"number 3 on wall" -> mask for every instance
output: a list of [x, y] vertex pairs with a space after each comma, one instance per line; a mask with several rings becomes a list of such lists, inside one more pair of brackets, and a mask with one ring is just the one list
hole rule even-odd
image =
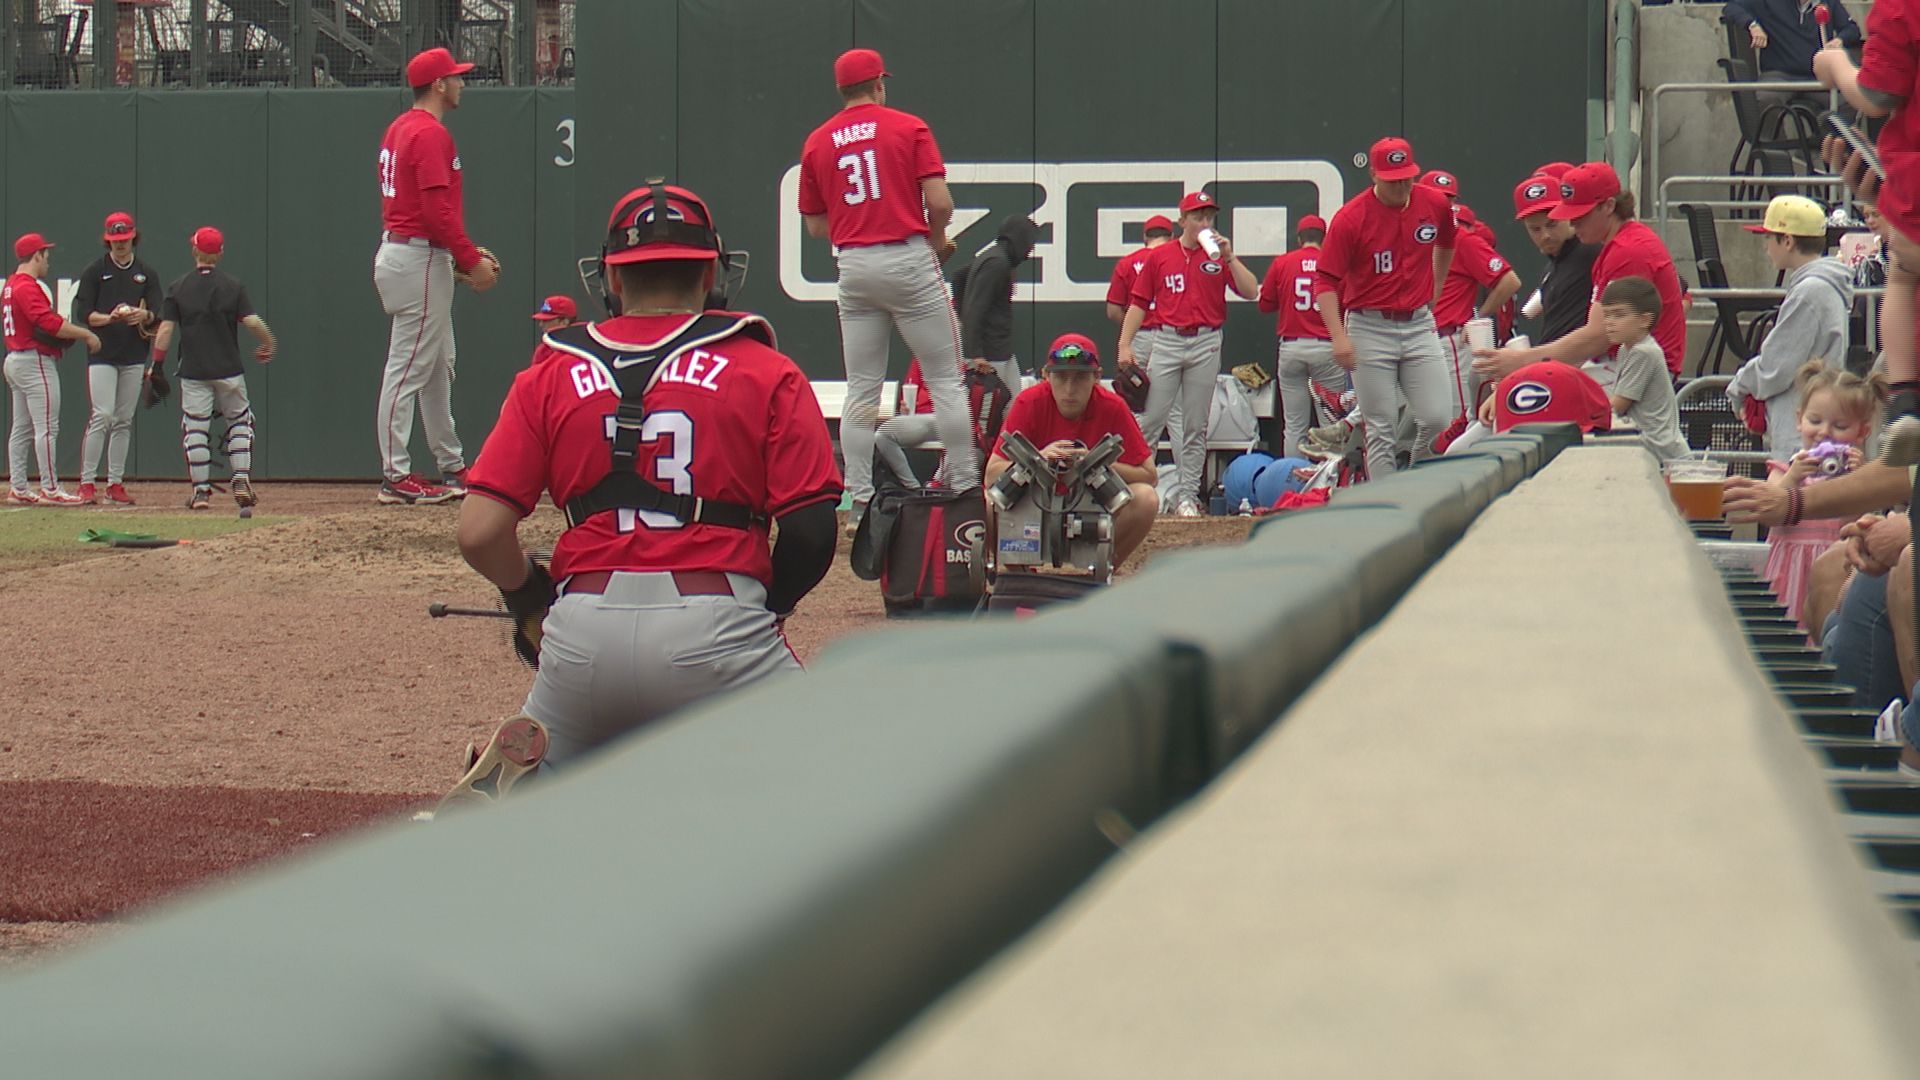
[[560, 142], [565, 154], [555, 154], [552, 160], [555, 165], [561, 167], [571, 167], [575, 162], [575, 119], [567, 118], [557, 122], [556, 131], [560, 136]]
[[877, 169], [876, 155], [872, 148], [861, 152], [845, 154], [838, 159], [837, 166], [846, 171], [850, 190], [843, 195], [846, 205], [857, 205], [870, 200], [878, 200], [882, 194]]

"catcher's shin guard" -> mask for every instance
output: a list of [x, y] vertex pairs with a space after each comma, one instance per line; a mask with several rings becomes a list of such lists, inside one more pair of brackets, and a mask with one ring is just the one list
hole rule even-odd
[[182, 412], [182, 444], [192, 483], [197, 487], [207, 486], [210, 482], [210, 472], [212, 457], [210, 437], [212, 414], [200, 415]]
[[223, 438], [223, 450], [228, 460], [231, 471], [235, 474], [251, 473], [251, 452], [255, 435], [254, 415], [249, 407], [235, 417], [229, 418]]

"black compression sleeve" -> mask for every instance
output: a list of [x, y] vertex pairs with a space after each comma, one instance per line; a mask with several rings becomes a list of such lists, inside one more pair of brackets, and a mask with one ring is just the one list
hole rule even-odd
[[802, 507], [778, 518], [779, 531], [772, 553], [772, 580], [768, 595], [768, 608], [777, 615], [786, 616], [825, 575], [834, 558], [837, 536], [836, 503], [828, 498]]

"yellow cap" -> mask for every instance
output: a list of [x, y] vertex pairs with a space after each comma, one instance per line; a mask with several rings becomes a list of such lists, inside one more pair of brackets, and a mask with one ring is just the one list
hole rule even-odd
[[1826, 211], [1816, 201], [1801, 195], [1781, 195], [1772, 199], [1768, 205], [1762, 224], [1745, 226], [1749, 232], [1806, 237], [1826, 237]]

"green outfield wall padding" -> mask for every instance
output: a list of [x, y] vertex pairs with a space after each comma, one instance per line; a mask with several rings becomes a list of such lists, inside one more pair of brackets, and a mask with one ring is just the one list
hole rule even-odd
[[1571, 446], [1582, 445], [1583, 436], [1578, 426], [1572, 423], [1539, 423], [1518, 425], [1505, 434], [1520, 436], [1530, 435], [1540, 437], [1542, 444], [1542, 459], [1539, 467], [1543, 468], [1561, 451]]
[[822, 1078], [842, 1075], [925, 1004], [1042, 916], [1114, 850], [1100, 823], [1109, 814], [1136, 827], [1150, 821], [1164, 716], [1144, 689], [1164, 677], [1157, 641], [1064, 642], [1034, 625], [927, 628], [846, 647], [818, 669], [692, 711], [494, 809], [383, 830], [166, 911], [25, 977], [0, 980], [0, 1035], [10, 1075], [57, 1077], [479, 1077]]
[[1486, 437], [1471, 447], [1469, 452], [1477, 453], [1486, 452], [1516, 450], [1521, 454], [1523, 465], [1523, 477], [1537, 472], [1546, 459], [1544, 439], [1536, 435], [1505, 434]]
[[1498, 462], [1500, 467], [1497, 483], [1497, 491], [1503, 493], [1518, 484], [1527, 475], [1530, 450], [1519, 445], [1504, 444], [1489, 446], [1483, 440], [1468, 449], [1455, 454], [1448, 454], [1444, 460], [1484, 459]]
[[1420, 516], [1397, 508], [1362, 504], [1355, 506], [1330, 506], [1279, 513], [1260, 520], [1245, 547], [1246, 551], [1295, 559], [1302, 564], [1302, 573], [1338, 576], [1345, 587], [1353, 592], [1363, 626], [1378, 620], [1432, 562]]
[[1412, 475], [1423, 477], [1441, 475], [1459, 478], [1465, 487], [1467, 498], [1483, 508], [1506, 489], [1505, 477], [1507, 466], [1497, 458], [1485, 456], [1476, 457], [1461, 455], [1457, 456], [1431, 458], [1412, 467], [1409, 471]]
[[[4, 211], [7, 237], [38, 230], [58, 244], [52, 274], [64, 300], [75, 276], [100, 253], [101, 220], [112, 210], [131, 210], [140, 224], [140, 254], [167, 283], [189, 271], [191, 230], [211, 223], [227, 236], [223, 267], [240, 279], [281, 341], [282, 353], [267, 367], [247, 361], [248, 388], [259, 423], [254, 469], [261, 478], [375, 476], [378, 471], [373, 419], [389, 326], [370, 279], [380, 225], [375, 161], [382, 132], [411, 98], [394, 90], [220, 90], [7, 94], [4, 146], [17, 152], [8, 157]], [[482, 446], [510, 379], [527, 364], [536, 335], [528, 316], [545, 294], [564, 292], [582, 300], [573, 262], [598, 248], [599, 236], [574, 233], [571, 161], [572, 89], [472, 89], [449, 120], [462, 160], [469, 234], [500, 256], [508, 271], [501, 284], [483, 296], [462, 288], [455, 297], [455, 332], [460, 345], [454, 407], [469, 458]], [[184, 477], [177, 397], [159, 408], [137, 412], [129, 472], [139, 477]], [[76, 474], [89, 410], [83, 348], [76, 345], [61, 359], [61, 472]], [[417, 431], [414, 457], [433, 470]]]

